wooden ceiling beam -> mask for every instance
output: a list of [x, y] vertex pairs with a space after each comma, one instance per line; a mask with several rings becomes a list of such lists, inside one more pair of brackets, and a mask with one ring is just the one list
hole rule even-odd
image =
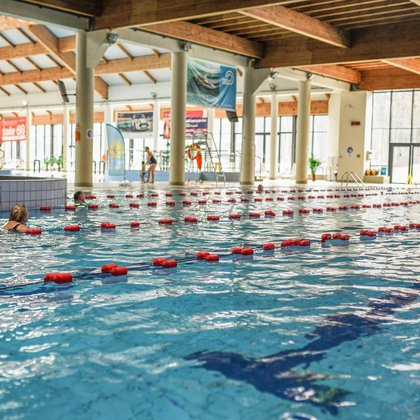
[[347, 49], [338, 49], [332, 46], [323, 44], [311, 39], [292, 38], [284, 40], [267, 42], [265, 46], [266, 56], [256, 63], [258, 68], [283, 67], [291, 67], [332, 64], [341, 64], [399, 58], [414, 57], [419, 56], [420, 46], [420, 38], [418, 34], [418, 22], [409, 22], [390, 25], [384, 25], [360, 29], [352, 31], [352, 47]]
[[10, 96], [12, 95], [7, 91], [7, 90], [0, 86], [0, 89], [5, 95]]
[[202, 45], [213, 48], [238, 54], [254, 58], [261, 58], [263, 55], [263, 49], [262, 45], [246, 39], [204, 27], [188, 22], [171, 22], [168, 23], [144, 26], [140, 28], [146, 31]]
[[327, 65], [323, 66], [306, 66], [298, 68], [307, 72], [316, 74], [347, 82], [355, 84], [359, 84], [361, 81], [361, 72], [346, 67], [341, 65]]
[[411, 2], [418, 6], [420, 6], [420, 0], [410, 0]]
[[359, 85], [359, 89], [372, 91], [377, 90], [407, 89], [416, 89], [420, 88], [420, 75], [397, 68], [389, 68], [387, 69], [382, 69], [362, 71], [362, 80]]
[[28, 56], [35, 55], [45, 54], [47, 50], [39, 43], [31, 44], [33, 43], [27, 43], [23, 44], [19, 44], [15, 46], [8, 46], [0, 48], [0, 60], [5, 60], [17, 58], [24, 58]]
[[11, 17], [5, 16], [0, 16], [0, 31], [14, 29], [20, 28], [21, 24], [17, 19]]
[[99, 16], [101, 12], [101, 0], [25, 0], [25, 2], [54, 9], [60, 10], [71, 13], [84, 16]]
[[150, 0], [141, 4], [132, 0], [103, 0], [103, 5], [102, 14], [95, 21], [95, 29], [100, 29], [125, 28], [143, 25], [148, 25], [173, 21], [188, 20], [198, 19], [203, 17], [225, 13], [237, 12], [239, 10], [287, 3], [287, 1], [263, 0], [232, 0], [224, 1], [216, 0], [199, 2], [188, 0], [166, 1], [162, 4], [162, 0]]
[[420, 58], [401, 58], [399, 59], [383, 60], [384, 63], [400, 68], [407, 71], [415, 73], [420, 75]]
[[27, 95], [28, 93], [27, 91], [18, 84], [17, 84], [14, 86], [24, 94]]
[[[31, 25], [28, 27], [28, 31], [37, 38], [40, 43], [52, 54], [56, 56], [63, 62], [65, 66], [72, 74], [76, 75], [76, 55], [72, 52], [64, 52], [60, 51], [58, 39], [46, 26], [42, 25]], [[100, 78], [95, 76], [94, 84], [95, 90], [101, 97], [106, 98], [108, 97], [108, 85]]]
[[[100, 75], [116, 73], [122, 73], [136, 71], [144, 71], [163, 68], [170, 68], [171, 60], [170, 54], [163, 54], [158, 57], [154, 55], [147, 56], [135, 57], [132, 60], [127, 58], [123, 59], [113, 60], [106, 63], [100, 63], [96, 69], [96, 76]], [[58, 79], [69, 79], [74, 77], [74, 73], [65, 67], [53, 67], [40, 70], [33, 70], [0, 74], [0, 86], [5, 85], [11, 85], [19, 83], [31, 83], [45, 81], [51, 81], [55, 82]], [[103, 89], [103, 83], [99, 82], [101, 86], [98, 87]]]
[[327, 23], [320, 21], [302, 13], [300, 13], [282, 6], [272, 6], [274, 7], [260, 8], [239, 11], [242, 14], [270, 24], [274, 25], [319, 41], [338, 47], [345, 48], [350, 47], [350, 40], [347, 34]]
[[106, 63], [101, 63], [97, 66], [95, 71], [97, 75], [103, 74], [120, 73], [124, 72], [137, 71], [141, 71], [165, 68], [169, 68], [171, 63], [171, 58], [170, 54], [163, 54], [158, 57], [154, 55], [134, 57], [131, 59], [126, 58], [124, 59], [111, 60]]
[[37, 82], [32, 83], [38, 88], [41, 92], [46, 93], [46, 89], [45, 89]]

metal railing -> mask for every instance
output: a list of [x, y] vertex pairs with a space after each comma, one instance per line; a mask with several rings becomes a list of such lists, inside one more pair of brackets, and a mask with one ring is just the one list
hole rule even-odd
[[345, 182], [347, 188], [350, 180], [350, 177], [359, 187], [364, 188], [365, 186], [363, 181], [362, 180], [355, 172], [351, 171], [347, 171], [343, 174], [341, 182], [341, 185], [342, 187]]

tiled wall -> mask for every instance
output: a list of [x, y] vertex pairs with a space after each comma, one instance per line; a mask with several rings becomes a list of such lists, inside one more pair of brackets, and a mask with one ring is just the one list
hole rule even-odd
[[50, 206], [55, 207], [60, 206], [64, 206], [66, 202], [67, 190], [67, 179], [28, 179], [23, 177], [19, 180], [14, 179], [8, 180], [0, 179], [0, 212], [9, 212], [12, 207], [17, 204], [25, 204], [29, 210], [34, 209], [38, 209], [42, 206]]

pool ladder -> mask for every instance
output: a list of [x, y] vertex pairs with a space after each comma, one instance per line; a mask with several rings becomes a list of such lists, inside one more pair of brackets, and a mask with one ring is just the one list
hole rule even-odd
[[354, 172], [352, 171], [347, 171], [343, 174], [341, 182], [341, 186], [343, 186], [343, 183], [346, 182], [346, 187], [348, 187], [348, 185], [350, 178], [356, 183], [358, 187], [365, 188], [365, 185], [361, 178]]

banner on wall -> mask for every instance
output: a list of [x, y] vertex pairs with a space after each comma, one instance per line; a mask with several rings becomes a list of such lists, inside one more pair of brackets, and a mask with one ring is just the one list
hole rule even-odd
[[234, 111], [236, 108], [236, 68], [222, 65], [198, 59], [188, 58], [187, 67], [187, 103], [192, 104], [215, 108], [220, 108]]
[[[187, 110], [186, 115], [186, 136], [196, 138], [205, 137], [207, 133], [208, 129], [208, 121], [207, 110]], [[165, 110], [163, 113], [164, 125], [163, 138], [170, 139], [170, 110]]]
[[121, 113], [120, 111], [117, 115], [117, 127], [122, 133], [131, 138], [145, 137], [145, 135], [151, 135], [153, 132], [153, 112], [127, 112]]
[[0, 120], [0, 141], [6, 142], [21, 141], [26, 141], [26, 117], [18, 117], [16, 118], [5, 118]]
[[110, 176], [116, 176], [125, 175], [125, 144], [123, 135], [119, 129], [109, 124], [106, 124], [106, 128], [108, 149], [108, 171]]

